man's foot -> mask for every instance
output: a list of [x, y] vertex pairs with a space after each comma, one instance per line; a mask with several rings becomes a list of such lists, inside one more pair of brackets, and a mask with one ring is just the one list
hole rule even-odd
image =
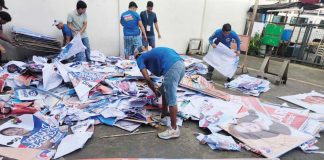
[[228, 79], [225, 81], [230, 82], [235, 79], [231, 78], [227, 78]]
[[180, 137], [180, 131], [178, 126], [177, 129], [168, 128], [166, 131], [159, 133], [158, 132], [158, 137], [165, 140], [170, 139], [176, 138]]
[[159, 123], [160, 125], [165, 126], [168, 124], [168, 120], [171, 119], [167, 117], [169, 116], [165, 116], [163, 117], [159, 115], [157, 116], [153, 116], [152, 118], [154, 121]]

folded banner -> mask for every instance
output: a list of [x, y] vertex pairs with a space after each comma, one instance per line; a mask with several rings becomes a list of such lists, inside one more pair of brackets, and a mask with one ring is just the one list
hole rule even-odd
[[200, 92], [210, 96], [223, 99], [227, 101], [231, 100], [230, 99], [230, 94], [227, 93], [216, 89], [214, 85], [213, 84], [208, 82], [205, 78], [199, 75], [195, 75], [188, 77], [184, 77], [180, 83], [180, 86], [186, 88]]
[[236, 55], [233, 50], [229, 49], [228, 47], [221, 43], [219, 43], [216, 48], [211, 49], [203, 59], [206, 62], [214, 68], [219, 72], [226, 77], [232, 78], [234, 75], [238, 66], [239, 61], [239, 57], [237, 56]]
[[58, 60], [60, 61], [65, 60], [72, 57], [73, 56], [81, 52], [85, 52], [86, 48], [83, 44], [81, 39], [81, 35], [80, 34], [76, 34], [78, 35], [75, 35], [71, 42], [70, 42], [65, 46], [57, 57]]

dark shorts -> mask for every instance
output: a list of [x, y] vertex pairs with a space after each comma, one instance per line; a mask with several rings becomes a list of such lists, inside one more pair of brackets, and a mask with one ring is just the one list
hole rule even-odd
[[152, 46], [150, 47], [155, 48], [155, 36], [148, 36], [147, 39], [149, 40], [145, 41], [144, 42], [144, 38], [142, 38], [142, 42], [145, 47]]

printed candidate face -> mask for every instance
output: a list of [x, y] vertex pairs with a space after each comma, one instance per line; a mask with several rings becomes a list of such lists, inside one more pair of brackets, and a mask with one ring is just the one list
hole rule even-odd
[[3, 131], [2, 134], [8, 136], [23, 136], [29, 132], [23, 128], [13, 127], [12, 128], [8, 128]]
[[6, 107], [1, 107], [0, 110], [0, 114], [8, 114], [10, 111], [10, 109]]
[[245, 133], [258, 132], [262, 131], [262, 127], [255, 123], [248, 122], [244, 122], [242, 123], [241, 123], [235, 126], [235, 128], [238, 132]]
[[324, 97], [316, 96], [308, 96], [304, 99], [302, 100], [305, 102], [311, 104], [324, 104]]

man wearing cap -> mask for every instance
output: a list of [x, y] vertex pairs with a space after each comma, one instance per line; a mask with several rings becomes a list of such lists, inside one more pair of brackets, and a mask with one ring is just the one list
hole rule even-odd
[[134, 55], [134, 50], [138, 47], [142, 46], [141, 32], [141, 30], [144, 38], [144, 41], [147, 41], [147, 38], [145, 30], [141, 19], [139, 15], [136, 11], [138, 7], [136, 3], [132, 1], [132, 2], [129, 3], [129, 10], [121, 14], [120, 22], [123, 27], [124, 39], [124, 50], [125, 58], [129, 60], [129, 57]]
[[150, 47], [155, 48], [155, 35], [153, 25], [154, 25], [156, 30], [158, 34], [158, 38], [161, 38], [161, 35], [159, 29], [156, 13], [154, 12], [153, 11], [153, 7], [154, 5], [152, 1], [148, 1], [147, 4], [147, 9], [146, 11], [142, 11], [140, 15], [146, 32], [147, 37], [147, 41], [144, 41], [144, 38], [142, 42], [143, 43], [145, 47], [152, 46]]
[[5, 8], [3, 9], [8, 9], [5, 4], [5, 1], [4, 0], [0, 0], [0, 11], [4, 10], [2, 9]]
[[[162, 93], [162, 112], [161, 119], [168, 115], [168, 108], [169, 110], [171, 122], [171, 127], [165, 131], [158, 134], [158, 138], [165, 139], [178, 138], [180, 135], [180, 130], [177, 124], [177, 114], [178, 110], [177, 105], [177, 89], [180, 82], [184, 76], [185, 72], [185, 66], [183, 61], [181, 57], [172, 49], [164, 47], [158, 47], [144, 53], [141, 53], [147, 49], [143, 46], [135, 49], [135, 57], [137, 64], [147, 83], [150, 88], [155, 94], [158, 98], [160, 96], [160, 92]], [[151, 79], [150, 79], [147, 69], [156, 76], [163, 76], [164, 78], [160, 91], [155, 87]]]
[[63, 24], [63, 22], [58, 20], [54, 20], [54, 22], [53, 26], [55, 26], [60, 30], [62, 30], [63, 38], [63, 46], [64, 46], [70, 42], [73, 39], [73, 35], [71, 30], [68, 26], [67, 24]]
[[68, 15], [67, 22], [68, 22], [68, 26], [74, 33], [74, 35], [80, 33], [81, 35], [83, 45], [87, 48], [85, 52], [79, 53], [76, 56], [77, 61], [85, 61], [90, 62], [90, 44], [88, 36], [86, 31], [87, 27], [87, 13], [86, 15], [87, 4], [83, 1], [81, 0], [77, 2], [76, 9]]

